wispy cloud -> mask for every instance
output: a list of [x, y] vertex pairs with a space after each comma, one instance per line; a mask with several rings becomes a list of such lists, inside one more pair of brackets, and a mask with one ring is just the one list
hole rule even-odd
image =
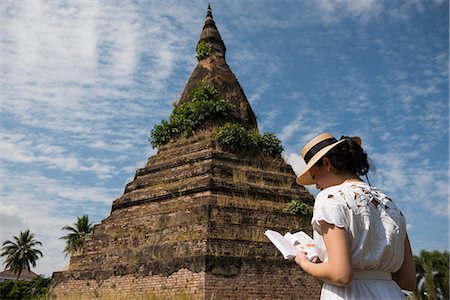
[[382, 6], [382, 2], [374, 0], [352, 0], [348, 1], [340, 0], [318, 0], [317, 4], [322, 13], [321, 17], [324, 21], [331, 22], [339, 20], [349, 15], [354, 17], [358, 17], [365, 21], [380, 13], [383, 8]]
[[62, 235], [61, 227], [73, 223], [80, 214], [87, 213], [96, 223], [105, 217], [114, 198], [119, 196], [125, 183], [119, 177], [131, 179], [135, 170], [145, 164], [146, 157], [154, 152], [147, 143], [151, 125], [169, 114], [171, 107], [194, 64], [195, 41], [200, 33], [202, 17], [192, 17], [193, 11], [187, 8], [187, 4], [176, 4], [166, 1], [142, 3], [146, 7], [130, 2], [125, 3], [102, 1], [78, 2], [51, 2], [37, 1], [7, 1], [2, 3], [1, 36], [0, 40], [2, 51], [0, 82], [2, 89], [0, 105], [2, 139], [0, 148], [1, 182], [0, 240], [6, 240], [28, 227], [43, 243], [44, 258], [39, 263], [39, 271], [48, 275], [67, 264], [62, 254], [63, 242], [57, 239]]
[[[448, 180], [448, 163], [435, 167], [432, 171], [428, 165], [425, 157], [413, 158], [408, 158], [409, 153], [400, 150], [395, 152], [385, 153], [378, 153], [373, 155], [378, 167], [376, 177], [377, 182], [386, 189], [386, 191], [393, 194], [397, 194], [399, 190], [404, 191], [400, 196], [398, 200], [405, 208], [411, 205], [416, 208], [420, 207], [436, 216], [449, 217], [448, 203], [445, 199], [449, 199]], [[417, 161], [413, 166], [411, 160]]]
[[25, 164], [41, 164], [44, 168], [57, 170], [67, 172], [91, 172], [96, 174], [98, 178], [103, 179], [108, 178], [116, 172], [115, 167], [106, 162], [102, 163], [100, 159], [84, 157], [80, 159], [64, 147], [50, 144], [47, 137], [43, 141], [30, 134], [26, 135], [24, 134], [7, 132], [0, 140], [1, 144], [0, 149], [0, 160], [10, 163]]
[[307, 105], [300, 105], [295, 108], [296, 113], [292, 121], [287, 124], [284, 124], [278, 136], [283, 143], [289, 146], [295, 143], [295, 147], [299, 151], [299, 147], [315, 136], [321, 133], [330, 131], [337, 124], [336, 118], [333, 114], [318, 110], [312, 109]]
[[404, 1], [399, 5], [391, 7], [388, 11], [388, 15], [389, 14], [393, 20], [402, 22], [410, 20], [414, 12], [418, 12], [423, 13], [431, 3], [432, 6], [438, 6], [442, 4], [445, 0], [435, 0], [431, 1], [421, 0], [415, 0], [413, 1]]
[[[76, 220], [75, 216], [87, 213], [95, 223], [105, 217], [110, 207], [111, 200], [120, 195], [120, 190], [107, 188], [100, 186], [89, 186], [81, 184], [70, 178], [58, 179], [46, 177], [36, 172], [13, 173], [2, 171], [0, 175], [0, 197], [1, 201], [0, 218], [0, 236], [3, 241], [19, 234], [20, 230], [29, 229], [36, 234], [36, 238], [43, 243], [42, 251], [45, 258], [39, 263], [41, 272], [48, 275], [57, 268], [61, 268], [67, 263], [62, 254], [64, 247], [64, 242], [57, 239], [64, 234], [61, 230], [63, 226], [71, 224]], [[5, 170], [3, 164], [0, 169]]]
[[[30, 1], [3, 1], [0, 35], [1, 58], [0, 145], [0, 240], [4, 240], [29, 227], [44, 244], [45, 257], [39, 265], [40, 272], [48, 274], [68, 264], [62, 254], [61, 227], [73, 223], [80, 214], [88, 213], [94, 222], [100, 222], [110, 211], [112, 201], [122, 193], [125, 184], [155, 151], [147, 144], [151, 126], [170, 114], [172, 102], [178, 97], [195, 64], [195, 49], [208, 5], [200, 0], [185, 2], [165, 0], [133, 2], [92, 1], [86, 2], [53, 2], [34, 0]], [[409, 215], [418, 214], [410, 206], [419, 207], [441, 223], [449, 217], [445, 214], [448, 197], [448, 151], [441, 150], [448, 146], [448, 23], [434, 25], [433, 30], [409, 20], [439, 8], [448, 7], [443, 1], [322, 1], [232, 1], [212, 3], [214, 17], [228, 49], [227, 60], [257, 113], [261, 130], [276, 132], [286, 150], [284, 155], [297, 173], [304, 165], [299, 152], [306, 141], [321, 132], [362, 136], [365, 148], [379, 166], [374, 182], [392, 193]], [[424, 226], [410, 218], [410, 228], [415, 231]]]

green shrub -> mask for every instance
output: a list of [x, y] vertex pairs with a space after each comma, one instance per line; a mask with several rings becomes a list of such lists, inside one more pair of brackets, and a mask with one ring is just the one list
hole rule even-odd
[[[223, 118], [228, 116], [235, 106], [221, 98], [217, 90], [213, 87], [208, 85], [206, 78], [198, 82], [197, 86], [190, 92], [188, 98], [190, 101], [175, 107], [168, 120], [163, 120], [160, 124], [156, 124], [152, 130], [149, 139], [153, 149], [166, 144], [173, 138], [181, 134], [186, 137], [192, 135], [193, 131], [200, 127], [206, 120], [216, 118]], [[248, 150], [265, 153], [271, 155], [281, 155], [283, 148], [279, 139], [272, 133], [265, 133], [261, 136], [256, 132], [248, 130], [237, 123], [227, 123], [218, 129], [215, 137], [218, 142], [233, 151], [238, 150]]]
[[205, 121], [209, 119], [225, 117], [233, 110], [234, 105], [219, 97], [219, 93], [215, 88], [208, 85], [205, 79], [200, 81], [196, 87], [191, 91], [188, 97], [191, 101], [184, 103], [177, 107], [175, 107], [169, 118], [169, 121], [164, 120], [159, 124], [155, 125], [151, 133], [150, 139], [151, 145], [155, 148], [163, 145], [170, 141], [170, 139], [181, 134], [187, 137]]
[[188, 99], [192, 100], [190, 101], [205, 100], [209, 100], [216, 99], [219, 97], [219, 93], [215, 87], [208, 85], [207, 80], [207, 78], [204, 78], [198, 82], [196, 86], [189, 92]]
[[257, 133], [257, 132], [246, 129], [242, 125], [235, 123], [227, 123], [221, 127], [220, 126], [214, 138], [222, 145], [228, 148], [232, 151], [245, 150], [251, 150], [257, 152], [261, 151], [264, 153], [271, 155], [280, 155], [283, 150], [280, 140], [276, 138], [275, 134], [271, 133], [266, 133], [262, 136]]
[[212, 49], [210, 44], [203, 40], [201, 40], [198, 45], [196, 50], [197, 54], [196, 56], [199, 61], [208, 57], [211, 55]]
[[215, 117], [222, 117], [227, 115], [229, 111], [231, 111], [233, 106], [232, 104], [222, 99], [216, 100], [202, 99], [185, 103], [175, 108], [169, 119], [172, 126], [172, 133], [176, 134], [181, 133], [186, 136], [191, 135], [193, 130], [195, 129], [206, 120]]
[[305, 203], [295, 196], [296, 197], [292, 197], [291, 201], [287, 204], [283, 211], [290, 214], [295, 215], [302, 215], [311, 216], [313, 212], [313, 207], [310, 205]]
[[219, 128], [215, 136], [215, 138], [220, 144], [229, 148], [230, 150], [247, 149], [257, 146], [257, 141], [254, 134], [237, 123], [227, 123]]
[[29, 300], [38, 299], [45, 299], [49, 297], [47, 297], [51, 279], [39, 276], [30, 281], [12, 280], [6, 280], [0, 283], [0, 298], [5, 300], [10, 299], [31, 299]]
[[151, 137], [150, 141], [153, 148], [166, 144], [170, 139], [170, 138], [173, 134], [174, 128], [172, 128], [172, 125], [165, 120], [163, 120], [160, 124], [156, 124], [151, 132]]
[[276, 137], [274, 133], [269, 133], [265, 132], [259, 139], [259, 147], [266, 153], [272, 155], [277, 154], [281, 154], [284, 149], [283, 148], [280, 140]]

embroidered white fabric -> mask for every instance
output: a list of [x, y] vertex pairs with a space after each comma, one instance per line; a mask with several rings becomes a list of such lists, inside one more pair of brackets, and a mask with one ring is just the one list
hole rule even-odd
[[[365, 182], [346, 182], [323, 190], [316, 197], [312, 221], [314, 238], [319, 257], [324, 262], [328, 260], [327, 253], [319, 223], [322, 220], [346, 230], [350, 241], [350, 247], [353, 269], [382, 271], [394, 273], [402, 266], [404, 254], [404, 244], [406, 233], [406, 226], [404, 218], [400, 211], [392, 201], [375, 187], [371, 187]], [[327, 283], [323, 285], [321, 299], [406, 299], [400, 288], [393, 280], [377, 280], [354, 278], [349, 287], [340, 287]]]

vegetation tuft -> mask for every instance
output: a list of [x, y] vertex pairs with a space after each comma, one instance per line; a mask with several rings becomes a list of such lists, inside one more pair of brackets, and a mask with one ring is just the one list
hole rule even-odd
[[[215, 119], [226, 118], [236, 106], [222, 98], [214, 87], [207, 85], [206, 78], [198, 82], [198, 84], [190, 93], [188, 97], [190, 101], [175, 107], [168, 120], [162, 120], [160, 124], [155, 125], [150, 136], [150, 142], [154, 149], [166, 144], [172, 139], [180, 135], [188, 137], [206, 121], [215, 118]], [[249, 130], [237, 123], [228, 123], [218, 128], [215, 138], [221, 145], [232, 151], [248, 151], [258, 153], [262, 152], [265, 154], [273, 156], [280, 155], [283, 150], [280, 140], [272, 133], [265, 133], [261, 135], [255, 131]]]
[[207, 42], [203, 40], [201, 40], [198, 45], [196, 50], [197, 54], [196, 56], [198, 61], [199, 61], [206, 58], [210, 56], [212, 51], [211, 45]]
[[226, 147], [232, 151], [247, 150], [256, 151], [261, 151], [266, 154], [271, 155], [281, 155], [283, 148], [280, 140], [276, 138], [275, 134], [266, 132], [262, 136], [256, 132], [245, 128], [241, 125], [236, 123], [227, 123], [220, 127], [217, 132], [215, 138], [221, 145]]
[[283, 211], [290, 214], [295, 215], [302, 215], [311, 216], [313, 212], [313, 208], [311, 205], [307, 204], [300, 200], [300, 198], [296, 196], [293, 196], [291, 200], [286, 206]]
[[150, 139], [151, 145], [155, 148], [166, 144], [173, 138], [181, 134], [187, 137], [192, 135], [193, 131], [199, 127], [203, 122], [209, 119], [226, 117], [231, 112], [234, 107], [234, 105], [219, 97], [219, 93], [215, 88], [208, 85], [205, 79], [199, 82], [196, 88], [193, 89], [189, 95], [190, 102], [186, 102], [175, 108], [169, 118], [169, 121], [164, 120], [153, 128]]

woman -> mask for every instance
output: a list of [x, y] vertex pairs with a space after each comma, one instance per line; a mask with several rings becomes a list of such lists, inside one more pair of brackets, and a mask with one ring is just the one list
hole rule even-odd
[[360, 177], [367, 174], [370, 167], [367, 156], [361, 147], [361, 139], [357, 137], [342, 137], [339, 141], [327, 133], [314, 137], [302, 150], [302, 156], [307, 164], [297, 179], [297, 183], [304, 185], [314, 184], [321, 192], [316, 196], [312, 221], [315, 242], [321, 263], [310, 262], [303, 251], [296, 255], [295, 261], [302, 269], [316, 278], [324, 282], [320, 299], [405, 299], [401, 289], [414, 290], [416, 282], [415, 269], [410, 245], [406, 232], [406, 224], [403, 216], [392, 200], [377, 189], [362, 181]]

